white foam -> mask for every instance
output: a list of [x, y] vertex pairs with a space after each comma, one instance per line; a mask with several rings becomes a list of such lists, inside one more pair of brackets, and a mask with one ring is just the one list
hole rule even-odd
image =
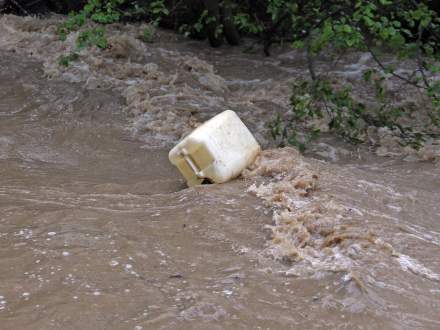
[[403, 270], [412, 272], [413, 273], [417, 275], [420, 275], [431, 280], [434, 280], [439, 281], [440, 279], [440, 275], [434, 272], [428, 268], [424, 266], [415, 259], [403, 254], [399, 254], [398, 261]]

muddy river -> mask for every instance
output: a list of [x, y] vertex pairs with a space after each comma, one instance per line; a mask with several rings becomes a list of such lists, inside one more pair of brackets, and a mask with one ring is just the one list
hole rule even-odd
[[[89, 50], [67, 69], [58, 65], [56, 58], [74, 44], [58, 42], [55, 33], [58, 18], [42, 20], [0, 16], [0, 329], [365, 329], [440, 329], [440, 168], [435, 159], [417, 160], [400, 157], [379, 157], [365, 148], [352, 147], [330, 136], [321, 138], [304, 157], [293, 148], [275, 149], [268, 138], [266, 122], [278, 111], [285, 111], [289, 103], [290, 80], [304, 72], [303, 60], [287, 50], [267, 59], [258, 54], [244, 54], [240, 48], [209, 49], [202, 43], [186, 40], [162, 31], [154, 44], [144, 44], [135, 37], [139, 27], [116, 25], [110, 28], [112, 48], [107, 51]], [[176, 141], [203, 121], [226, 108], [236, 109], [265, 149], [258, 161], [238, 179], [229, 183], [186, 188], [183, 179], [169, 163], [167, 153]], [[340, 68], [351, 73], [352, 63]]]

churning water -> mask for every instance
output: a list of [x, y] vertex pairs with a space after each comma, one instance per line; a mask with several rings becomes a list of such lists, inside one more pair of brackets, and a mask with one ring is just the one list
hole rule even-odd
[[[304, 73], [301, 55], [286, 52], [268, 59], [243, 53], [238, 49], [206, 50], [204, 46], [161, 31], [157, 42], [149, 46], [136, 38], [142, 26], [110, 26], [110, 50], [86, 50], [81, 55], [81, 60], [66, 69], [57, 65], [57, 57], [73, 48], [74, 41], [58, 42], [55, 34], [57, 19], [42, 20], [5, 16], [0, 18], [0, 241], [0, 329], [251, 329], [322, 328], [368, 329], [440, 329], [440, 183], [440, 169], [436, 161], [436, 145], [411, 162], [396, 158], [381, 158], [329, 138], [314, 145], [311, 155], [304, 157], [293, 148], [271, 149], [265, 122], [289, 106], [290, 81]], [[203, 121], [228, 107], [237, 111], [266, 149], [256, 163], [244, 172], [242, 178], [223, 185], [205, 185], [189, 189], [169, 163], [166, 155], [172, 144]], [[361, 56], [360, 65], [346, 64], [343, 72], [352, 76], [367, 59]]]

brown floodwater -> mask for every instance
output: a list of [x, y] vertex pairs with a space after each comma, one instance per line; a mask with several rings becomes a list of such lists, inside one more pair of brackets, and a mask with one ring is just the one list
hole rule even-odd
[[[186, 41], [164, 32], [160, 42], [150, 45], [137, 44], [133, 26], [113, 28], [127, 35], [119, 54], [92, 52], [69, 69], [56, 67], [54, 57], [65, 47], [52, 36], [54, 22], [6, 16], [0, 19], [0, 138], [0, 329], [293, 329], [440, 329], [440, 168], [437, 162], [380, 157], [327, 136], [315, 143], [305, 157], [293, 149], [272, 149], [265, 121], [288, 105], [289, 78], [301, 73], [302, 59], [293, 53], [283, 53], [268, 59], [258, 54], [245, 54], [239, 49], [208, 50], [202, 43]], [[236, 109], [266, 149], [253, 167], [231, 183], [186, 188], [183, 179], [168, 162], [168, 150], [182, 135], [225, 107]]]

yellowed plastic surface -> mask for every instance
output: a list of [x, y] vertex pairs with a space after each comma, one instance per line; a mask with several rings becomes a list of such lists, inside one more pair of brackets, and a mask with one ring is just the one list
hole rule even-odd
[[[203, 144], [196, 144], [190, 146], [186, 151], [181, 153], [180, 157], [176, 159], [174, 164], [183, 175], [187, 181], [188, 186], [192, 186], [200, 184], [206, 179], [202, 176], [198, 176], [197, 173], [203, 173], [203, 170], [207, 168], [214, 162], [214, 158]], [[196, 171], [193, 171], [195, 167]], [[193, 166], [189, 165], [192, 164]]]
[[215, 183], [223, 183], [239, 175], [245, 167], [249, 165], [253, 162], [260, 151], [260, 147], [255, 139], [244, 124], [239, 118], [236, 113], [230, 110], [226, 110], [208, 121], [196, 129], [181, 141], [170, 151], [169, 156], [171, 163], [177, 167], [187, 181], [188, 186], [193, 186], [201, 183], [206, 179]]

